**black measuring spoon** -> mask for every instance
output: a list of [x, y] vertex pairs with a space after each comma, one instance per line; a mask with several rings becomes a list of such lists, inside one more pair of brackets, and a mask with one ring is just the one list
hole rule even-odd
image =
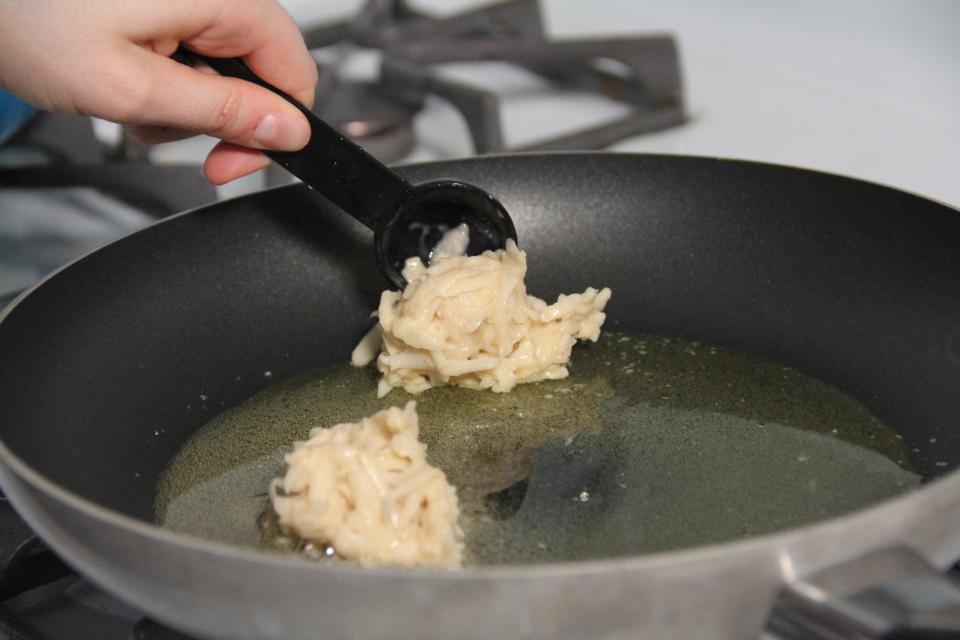
[[413, 185], [367, 153], [291, 96], [260, 78], [240, 59], [208, 57], [180, 46], [173, 58], [190, 66], [199, 60], [222, 75], [252, 82], [285, 98], [303, 113], [311, 126], [311, 135], [306, 147], [296, 152], [263, 151], [268, 157], [373, 231], [376, 257], [379, 268], [392, 284], [402, 289], [406, 283], [401, 273], [406, 258], [418, 256], [427, 264], [432, 250], [446, 231], [465, 223], [470, 231], [467, 254], [474, 255], [489, 249], [502, 249], [508, 239], [516, 240], [516, 230], [506, 210], [498, 200], [480, 188], [457, 180], [440, 180]]

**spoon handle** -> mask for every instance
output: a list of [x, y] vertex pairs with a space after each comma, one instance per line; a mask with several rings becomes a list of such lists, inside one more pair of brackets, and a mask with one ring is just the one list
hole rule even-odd
[[173, 56], [177, 61], [189, 64], [200, 60], [222, 75], [251, 82], [278, 94], [299, 109], [307, 119], [311, 129], [310, 140], [304, 148], [296, 152], [262, 151], [268, 157], [369, 228], [375, 229], [381, 216], [392, 209], [411, 192], [412, 188], [408, 182], [343, 135], [301, 103], [255, 74], [242, 60], [230, 58], [215, 58], [196, 53], [181, 46]]

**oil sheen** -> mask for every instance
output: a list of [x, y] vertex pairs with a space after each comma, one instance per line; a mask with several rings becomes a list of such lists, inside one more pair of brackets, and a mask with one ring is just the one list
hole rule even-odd
[[[507, 395], [457, 388], [435, 388], [415, 397], [430, 462], [443, 469], [459, 493], [468, 565], [509, 564], [610, 557], [655, 552], [732, 540], [793, 527], [853, 511], [918, 486], [921, 480], [909, 467], [905, 445], [897, 434], [857, 401], [836, 388], [777, 363], [699, 342], [610, 332], [597, 343], [575, 347], [569, 379], [521, 385]], [[281, 474], [283, 454], [314, 427], [358, 420], [392, 404], [402, 406], [411, 396], [400, 390], [376, 399], [376, 370], [343, 364], [280, 382], [219, 416], [200, 429], [171, 462], [158, 485], [157, 518], [164, 526], [203, 538], [278, 552], [294, 552], [298, 544], [278, 532], [265, 491], [271, 478]]]

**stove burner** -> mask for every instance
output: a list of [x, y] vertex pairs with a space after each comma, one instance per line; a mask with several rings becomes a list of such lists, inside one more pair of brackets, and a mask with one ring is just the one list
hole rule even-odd
[[378, 91], [373, 82], [341, 82], [336, 85], [323, 101], [321, 116], [376, 157], [391, 160], [402, 158], [411, 152], [414, 144], [413, 119], [419, 109], [388, 97]]

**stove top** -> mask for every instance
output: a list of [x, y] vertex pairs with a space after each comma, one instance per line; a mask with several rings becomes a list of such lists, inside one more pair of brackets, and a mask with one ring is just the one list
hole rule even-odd
[[0, 637], [9, 640], [191, 640], [185, 636], [151, 621], [133, 609], [100, 590], [63, 563], [23, 522], [5, 498], [0, 498], [0, 608]]
[[[548, 36], [538, 0], [505, 0], [439, 17], [420, 12], [403, 0], [367, 0], [357, 14], [346, 20], [306, 28], [303, 33], [320, 71], [314, 110], [373, 155], [388, 163], [432, 152], [435, 157], [523, 151], [602, 149], [626, 138], [678, 126], [686, 120], [678, 47], [671, 34], [555, 39]], [[545, 107], [559, 123], [551, 129], [528, 131], [518, 143], [505, 124], [504, 105], [517, 101], [549, 100]], [[437, 116], [429, 111], [438, 102], [466, 128], [458, 149], [430, 136], [430, 129]], [[575, 112], [564, 114], [556, 101], [561, 95], [585, 102]], [[290, 181], [281, 169], [273, 167], [267, 171], [267, 185]]]

